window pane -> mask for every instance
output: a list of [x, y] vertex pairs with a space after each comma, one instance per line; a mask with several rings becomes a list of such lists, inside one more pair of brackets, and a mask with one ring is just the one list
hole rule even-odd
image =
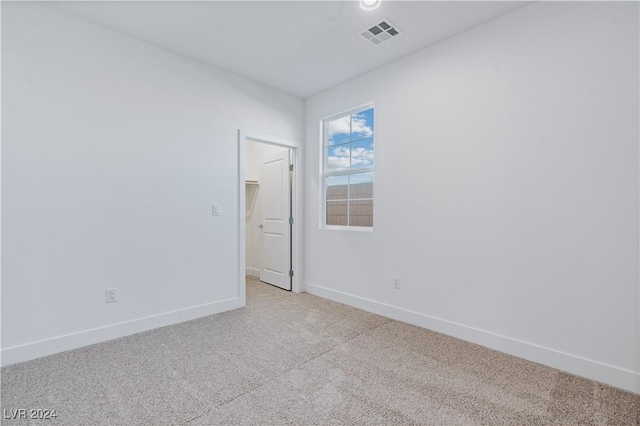
[[365, 139], [360, 141], [351, 143], [351, 147], [350, 151], [351, 159], [350, 165], [351, 169], [361, 168], [366, 167], [374, 167], [374, 154], [373, 139]]
[[326, 210], [326, 225], [338, 225], [347, 226], [347, 200], [342, 201], [327, 201]]
[[327, 147], [327, 171], [330, 172], [349, 169], [350, 165], [350, 145], [349, 143], [341, 145]]
[[326, 200], [346, 200], [348, 196], [348, 176], [335, 176], [326, 178]]
[[372, 172], [368, 173], [360, 173], [349, 175], [349, 199], [356, 199], [373, 198], [373, 180], [374, 176]]
[[349, 226], [360, 226], [373, 227], [373, 200], [349, 200]]
[[327, 145], [331, 145], [344, 143], [350, 141], [350, 116], [346, 116], [335, 120], [330, 121], [326, 123], [327, 129]]
[[351, 115], [351, 140], [353, 141], [366, 138], [370, 138], [373, 136], [374, 130], [373, 116], [374, 112], [373, 108]]

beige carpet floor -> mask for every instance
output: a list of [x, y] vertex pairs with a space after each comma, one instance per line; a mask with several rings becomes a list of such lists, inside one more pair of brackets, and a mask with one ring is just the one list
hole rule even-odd
[[[35, 424], [91, 425], [96, 424], [183, 424], [194, 425], [217, 424], [304, 425], [349, 424], [405, 425], [416, 424], [465, 425], [488, 424], [597, 424], [638, 425], [640, 421], [640, 396], [465, 342], [310, 295], [289, 293], [251, 279], [247, 285], [248, 307], [2, 368], [2, 409], [37, 408], [58, 410], [56, 420], [31, 422]], [[2, 424], [26, 424], [30, 422], [2, 419]]]

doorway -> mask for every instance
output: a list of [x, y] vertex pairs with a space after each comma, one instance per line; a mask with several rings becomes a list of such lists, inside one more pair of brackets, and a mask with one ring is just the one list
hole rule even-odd
[[300, 292], [296, 273], [296, 267], [299, 260], [297, 253], [299, 234], [297, 230], [299, 219], [295, 216], [298, 210], [296, 188], [296, 166], [298, 151], [294, 144], [276, 139], [249, 135], [239, 132], [240, 169], [239, 190], [240, 200], [240, 272], [240, 296], [244, 299], [246, 295], [246, 276], [253, 276], [263, 282], [287, 291]]

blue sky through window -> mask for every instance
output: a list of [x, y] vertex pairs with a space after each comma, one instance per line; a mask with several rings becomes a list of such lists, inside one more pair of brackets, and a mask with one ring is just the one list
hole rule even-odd
[[[344, 170], [374, 167], [374, 144], [373, 140], [374, 126], [374, 109], [371, 108], [361, 112], [343, 117], [327, 122], [327, 170], [329, 172]], [[331, 184], [336, 185], [338, 180], [334, 180]], [[330, 185], [329, 180], [326, 184]]]
[[370, 172], [365, 173], [360, 173], [327, 177], [326, 182], [327, 186], [344, 185], [364, 183], [369, 183], [373, 182], [374, 178], [374, 174]]

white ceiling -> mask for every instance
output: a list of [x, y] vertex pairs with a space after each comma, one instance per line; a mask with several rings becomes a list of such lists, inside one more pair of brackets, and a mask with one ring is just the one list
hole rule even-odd
[[[377, 10], [368, 12], [361, 9], [357, 1], [161, 1], [53, 2], [49, 4], [59, 9], [145, 41], [304, 98], [391, 62], [413, 52], [526, 5], [526, 2], [444, 1], [384, 1]], [[402, 34], [376, 47], [358, 34], [378, 22], [385, 17], [402, 30]]]

